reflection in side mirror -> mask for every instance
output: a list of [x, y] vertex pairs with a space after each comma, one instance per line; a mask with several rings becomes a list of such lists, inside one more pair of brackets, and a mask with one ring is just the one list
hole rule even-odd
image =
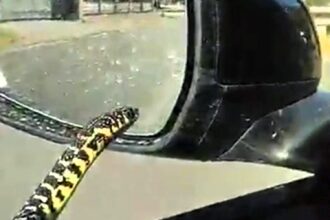
[[[186, 58], [186, 21], [185, 6], [179, 0], [176, 4], [162, 5], [161, 9], [147, 10], [143, 13], [136, 13], [135, 9], [139, 4], [118, 3], [103, 3], [100, 8], [106, 11], [113, 7], [128, 7], [132, 9], [129, 14], [113, 13], [102, 15], [91, 13], [83, 18], [83, 22], [77, 21], [50, 20], [9, 22], [2, 24], [0, 28], [8, 30], [18, 36], [15, 42], [7, 46], [0, 56], [1, 79], [2, 91], [9, 96], [45, 113], [76, 124], [83, 124], [95, 115], [123, 105], [129, 105], [139, 107], [141, 114], [140, 120], [129, 132], [133, 134], [145, 135], [154, 134], [162, 129], [169, 117], [179, 95], [183, 81]], [[84, 3], [85, 13], [89, 10], [99, 9], [95, 3], [88, 1]], [[144, 9], [152, 8], [151, 2], [144, 4]]]

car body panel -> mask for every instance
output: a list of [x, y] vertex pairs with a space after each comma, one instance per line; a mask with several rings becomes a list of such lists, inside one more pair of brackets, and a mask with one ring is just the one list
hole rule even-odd
[[[218, 202], [233, 198], [280, 184], [311, 176], [309, 173], [271, 166], [236, 162], [196, 162], [152, 157], [109, 151], [105, 151], [92, 167], [83, 180], [77, 191], [59, 219], [79, 219], [83, 220], [92, 219], [159, 219], [177, 214]], [[53, 143], [4, 125], [0, 125], [0, 168], [0, 219], [10, 219], [23, 203], [52, 166], [66, 146]]]

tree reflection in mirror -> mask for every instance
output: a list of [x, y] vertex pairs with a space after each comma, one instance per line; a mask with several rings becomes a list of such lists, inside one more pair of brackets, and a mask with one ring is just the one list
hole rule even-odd
[[[141, 114], [140, 121], [130, 130], [130, 134], [149, 135], [154, 134], [161, 130], [169, 117], [179, 95], [183, 81], [186, 57], [186, 22], [185, 5], [180, 1], [174, 1], [167, 5], [158, 5], [151, 1], [138, 1], [124, 2], [103, 1], [100, 6], [96, 1], [82, 1], [78, 16], [72, 16], [75, 11], [71, 6], [71, 17], [62, 15], [68, 8], [62, 7], [57, 11], [49, 5], [48, 1], [44, 0], [30, 9], [32, 13], [28, 14], [22, 12], [18, 18], [52, 16], [56, 19], [13, 21], [2, 23], [0, 29], [3, 33], [0, 40], [2, 51], [0, 57], [0, 84], [2, 92], [28, 105], [45, 113], [63, 120], [77, 124], [83, 124], [91, 118], [96, 115], [118, 106], [127, 105], [139, 107]], [[9, 19], [17, 19], [18, 14], [10, 13], [10, 1], [4, 1], [0, 4], [7, 4], [8, 11], [4, 14]]]

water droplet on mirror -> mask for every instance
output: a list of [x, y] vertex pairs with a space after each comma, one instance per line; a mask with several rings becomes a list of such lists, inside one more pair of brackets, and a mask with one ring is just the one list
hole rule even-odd
[[122, 84], [123, 80], [121, 78], [117, 78], [116, 81], [117, 84]]
[[287, 160], [288, 159], [290, 155], [288, 151], [284, 150], [280, 151], [279, 151], [275, 153], [275, 155], [278, 159], [283, 160]]
[[21, 117], [19, 120], [19, 121], [24, 122], [26, 122], [28, 119], [24, 117]]
[[272, 135], [272, 139], [275, 139], [278, 135], [277, 131], [276, 133], [275, 131]]
[[281, 117], [283, 114], [283, 110], [282, 109], [278, 111], [279, 116]]
[[178, 78], [180, 75], [177, 73], [173, 73], [172, 76], [174, 78]]
[[20, 83], [22, 81], [20, 80], [22, 79], [18, 78], [13, 81], [16, 83]]

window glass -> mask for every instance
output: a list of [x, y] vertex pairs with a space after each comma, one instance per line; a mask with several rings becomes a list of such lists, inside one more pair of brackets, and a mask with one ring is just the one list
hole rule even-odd
[[[84, 124], [91, 118], [98, 114], [112, 109], [117, 106], [127, 105], [139, 107], [141, 114], [140, 119], [129, 132], [136, 134], [155, 134], [163, 127], [171, 113], [180, 92], [183, 81], [186, 57], [187, 35], [187, 18], [183, 1], [82, 1], [68, 0], [64, 1], [58, 0], [50, 4], [48, 0], [34, 1], [30, 0], [30, 4], [13, 4], [13, 0], [2, 0], [0, 4], [5, 10], [2, 19], [18, 19], [0, 24], [0, 85], [5, 93], [34, 108], [61, 119], [78, 124]], [[36, 20], [26, 20], [32, 18]]]
[[320, 89], [330, 90], [330, 34], [330, 18], [329, 20], [330, 13], [330, 0], [305, 0], [305, 2], [309, 8], [311, 14], [318, 34], [321, 46], [323, 62], [322, 65], [322, 76], [320, 84]]

